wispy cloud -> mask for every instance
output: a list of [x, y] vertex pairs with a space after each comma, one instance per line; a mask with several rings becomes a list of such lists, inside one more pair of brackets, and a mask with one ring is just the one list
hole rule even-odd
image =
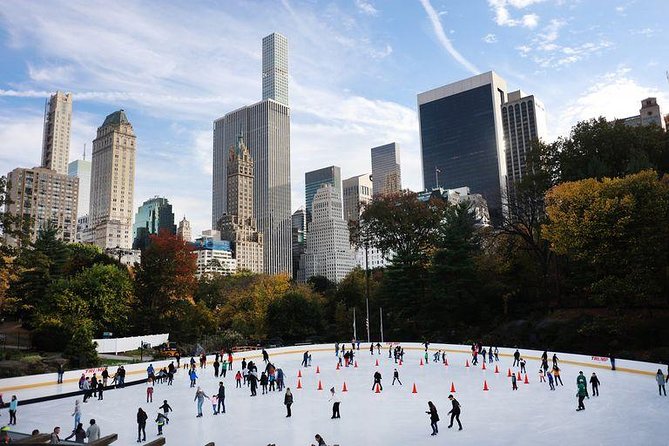
[[371, 2], [363, 0], [355, 0], [355, 3], [358, 10], [364, 14], [374, 16], [378, 15], [379, 12], [374, 6]]
[[493, 10], [495, 14], [495, 21], [499, 26], [514, 27], [519, 26], [531, 29], [535, 28], [539, 22], [539, 16], [535, 13], [530, 13], [521, 15], [520, 18], [513, 18], [511, 13], [510, 8], [523, 9], [527, 7], [543, 1], [545, 0], [488, 0], [488, 4]]
[[495, 34], [490, 33], [486, 35], [481, 39], [484, 41], [484, 42], [490, 44], [495, 43], [497, 42], [497, 38]]
[[426, 12], [431, 22], [434, 31], [440, 43], [455, 60], [473, 74], [479, 74], [480, 70], [457, 51], [448, 38], [440, 21], [439, 16], [430, 3], [429, 0], [420, 0], [422, 5]]

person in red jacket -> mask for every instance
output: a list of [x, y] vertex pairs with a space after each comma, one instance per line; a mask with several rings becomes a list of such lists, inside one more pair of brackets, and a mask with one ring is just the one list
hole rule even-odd
[[242, 386], [241, 380], [242, 382], [242, 376], [241, 371], [237, 371], [236, 375], [235, 376], [236, 384], [236, 388], [241, 388]]

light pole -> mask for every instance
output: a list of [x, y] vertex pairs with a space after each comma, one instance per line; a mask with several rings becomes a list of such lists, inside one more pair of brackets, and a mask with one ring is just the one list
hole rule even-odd
[[368, 254], [368, 243], [369, 242], [365, 241], [365, 263], [366, 269], [365, 267], [366, 279], [366, 320], [367, 338], [367, 342], [371, 342], [370, 332], [369, 303], [369, 296], [370, 286], [369, 277]]

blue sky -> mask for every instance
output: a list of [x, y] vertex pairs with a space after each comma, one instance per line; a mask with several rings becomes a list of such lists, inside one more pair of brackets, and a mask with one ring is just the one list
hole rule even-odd
[[90, 149], [97, 128], [108, 113], [124, 107], [138, 135], [135, 205], [157, 194], [169, 198], [179, 219], [186, 214], [197, 232], [210, 226], [212, 121], [235, 108], [257, 101], [261, 95], [261, 38], [276, 30], [289, 38], [293, 210], [304, 203], [304, 172], [333, 164], [341, 166], [343, 178], [370, 171], [369, 148], [392, 141], [400, 142], [403, 185], [417, 191], [421, 186], [416, 94], [491, 69], [506, 79], [510, 89], [520, 88], [540, 98], [547, 107], [549, 139], [568, 133], [572, 123], [595, 116], [624, 117], [638, 113], [640, 99], [656, 95], [665, 113], [669, 112], [669, 85], [664, 72], [669, 69], [669, 0], [346, 0], [327, 2], [313, 0], [253, 1], [98, 1], [74, 0], [41, 2], [0, 0], [0, 172], [40, 164], [43, 99], [56, 89], [74, 92], [73, 134], [70, 160], [79, 158], [85, 142]]

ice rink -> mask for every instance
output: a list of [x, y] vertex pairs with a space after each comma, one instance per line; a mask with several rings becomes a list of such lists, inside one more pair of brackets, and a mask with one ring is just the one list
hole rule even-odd
[[[561, 363], [563, 385], [551, 392], [546, 383], [539, 383], [538, 371], [540, 363], [537, 359], [527, 360], [529, 384], [518, 382], [519, 390], [513, 391], [507, 373], [513, 359], [505, 356], [482, 371], [481, 366], [464, 367], [470, 356], [464, 353], [447, 353], [448, 366], [433, 362], [420, 366], [423, 351], [418, 344], [407, 345], [403, 364], [399, 366], [389, 359], [387, 347], [372, 355], [363, 343], [356, 355], [357, 367], [337, 368], [333, 346], [313, 346], [311, 367], [301, 369], [302, 352], [269, 351], [271, 362], [285, 371], [287, 386], [294, 390], [293, 418], [285, 418], [284, 393], [272, 392], [251, 397], [248, 387], [235, 388], [234, 372], [225, 377], [227, 414], [213, 415], [209, 401], [205, 402], [204, 418], [196, 418], [196, 402], [185, 370], [180, 370], [172, 386], [156, 384], [152, 403], [146, 403], [145, 384], [105, 392], [104, 401], [91, 400], [83, 406], [82, 422], [86, 428], [89, 418], [96, 418], [103, 435], [114, 433], [119, 435], [118, 445], [136, 444], [136, 411], [141, 406], [148, 414], [147, 441], [157, 438], [155, 417], [164, 399], [175, 409], [164, 431], [168, 445], [203, 445], [213, 441], [218, 445], [299, 446], [312, 444], [316, 433], [321, 434], [328, 445], [419, 445], [436, 444], [479, 445], [668, 445], [669, 441], [665, 428], [669, 398], [658, 396], [655, 376]], [[72, 414], [75, 397], [19, 406], [17, 431], [29, 432], [35, 428], [49, 433], [55, 425], [61, 426], [66, 437], [74, 426]], [[589, 378], [594, 370], [601, 381], [600, 396], [585, 400], [586, 411], [576, 412], [576, 379], [579, 369]], [[456, 387], [454, 395], [461, 404], [464, 430], [448, 429], [449, 392], [452, 383]], [[218, 382], [211, 364], [201, 371], [198, 367], [199, 384], [209, 396], [217, 392]], [[57, 385], [3, 393], [5, 403], [15, 394], [20, 400], [40, 394], [56, 393]], [[429, 399], [435, 403], [440, 415], [439, 434], [432, 438], [427, 408]], [[341, 401], [341, 419], [331, 420], [330, 389], [334, 386]], [[377, 394], [372, 390], [373, 374], [378, 370], [383, 375], [383, 391]], [[398, 369], [403, 386], [391, 385], [394, 367]], [[255, 351], [246, 357], [255, 361], [260, 372], [265, 367]], [[239, 370], [243, 353], [235, 354], [234, 371]], [[76, 390], [76, 383], [57, 386], [62, 391]], [[302, 389], [297, 390], [298, 370], [301, 374]], [[7, 423], [7, 411], [3, 409], [0, 420]], [[135, 380], [145, 375], [132, 375], [127, 380]], [[490, 391], [482, 391], [485, 379]], [[320, 379], [324, 391], [316, 390]], [[349, 392], [341, 391], [345, 381]], [[418, 393], [411, 393], [414, 382]], [[495, 364], [501, 373], [494, 374]]]

